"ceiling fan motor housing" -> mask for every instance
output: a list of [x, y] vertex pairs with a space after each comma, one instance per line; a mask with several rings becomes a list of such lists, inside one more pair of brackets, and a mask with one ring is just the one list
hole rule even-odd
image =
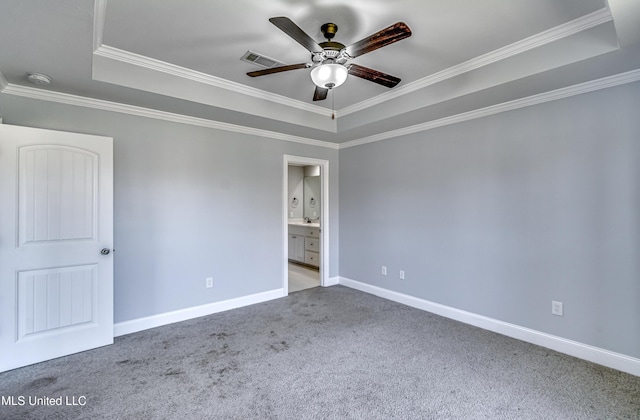
[[346, 63], [348, 57], [345, 52], [345, 45], [341, 43], [332, 41], [328, 41], [317, 44], [324, 50], [321, 53], [312, 53], [312, 61], [316, 63], [324, 62], [331, 59], [331, 62], [342, 64]]

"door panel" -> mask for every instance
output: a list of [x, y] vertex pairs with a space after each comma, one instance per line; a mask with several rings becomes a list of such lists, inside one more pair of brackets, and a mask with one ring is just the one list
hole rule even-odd
[[98, 154], [67, 147], [38, 145], [19, 147], [18, 154], [20, 172], [19, 181], [20, 208], [18, 212], [20, 231], [20, 245], [34, 242], [79, 239], [94, 239], [97, 232], [96, 214], [98, 169]]
[[112, 343], [113, 339], [113, 254], [101, 255], [101, 248], [111, 249], [113, 245], [113, 143], [111, 138], [4, 125], [0, 125], [0, 351], [0, 371], [11, 369]]
[[97, 309], [95, 293], [97, 289], [97, 265], [92, 265], [58, 268], [52, 269], [23, 271], [18, 273], [18, 309], [17, 313], [18, 331], [17, 342], [57, 329], [70, 329], [96, 322]]

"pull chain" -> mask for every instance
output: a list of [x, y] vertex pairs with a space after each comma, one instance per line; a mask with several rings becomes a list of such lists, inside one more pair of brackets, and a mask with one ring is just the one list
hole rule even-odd
[[332, 88], [330, 92], [331, 92], [332, 106], [332, 120], [335, 120], [335, 111], [334, 94]]

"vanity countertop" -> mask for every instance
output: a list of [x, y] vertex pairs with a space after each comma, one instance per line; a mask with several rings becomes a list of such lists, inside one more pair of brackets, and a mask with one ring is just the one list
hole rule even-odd
[[291, 219], [288, 223], [289, 225], [300, 226], [304, 226], [318, 228], [320, 227], [320, 223], [318, 222], [314, 222], [310, 223], [302, 221], [291, 221]]

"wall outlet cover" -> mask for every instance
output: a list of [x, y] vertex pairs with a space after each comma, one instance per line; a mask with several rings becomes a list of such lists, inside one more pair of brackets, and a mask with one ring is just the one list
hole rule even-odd
[[563, 303], [558, 301], [552, 301], [552, 314], [555, 315], [559, 316], [563, 316]]

